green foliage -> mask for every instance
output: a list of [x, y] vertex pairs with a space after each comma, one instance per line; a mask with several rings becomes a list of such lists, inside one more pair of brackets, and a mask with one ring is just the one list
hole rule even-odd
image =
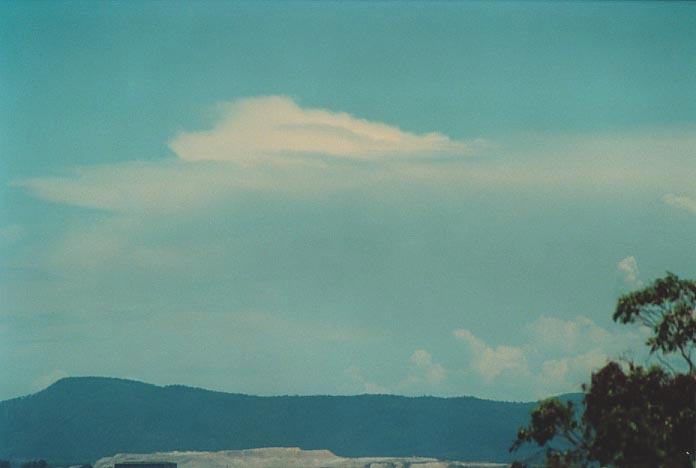
[[40, 460], [33, 460], [24, 462], [20, 465], [21, 467], [22, 468], [49, 468], [50, 465], [44, 460], [42, 459]]
[[618, 322], [626, 324], [638, 322], [652, 329], [653, 334], [646, 342], [652, 353], [659, 352], [666, 355], [678, 352], [687, 363], [690, 373], [694, 373], [695, 369], [692, 354], [696, 341], [696, 281], [680, 279], [672, 273], [667, 273], [666, 277], [658, 279], [646, 288], [625, 295], [619, 299], [613, 319]]
[[[570, 401], [564, 403], [556, 398], [552, 398], [542, 401], [539, 405], [531, 414], [531, 422], [528, 427], [523, 427], [518, 430], [517, 438], [514, 442], [510, 450], [515, 451], [522, 445], [526, 443], [534, 443], [542, 447], [547, 446], [546, 463], [549, 467], [562, 467], [571, 466], [582, 459], [581, 452], [575, 448], [583, 444], [582, 434], [579, 430], [581, 425], [577, 422], [575, 405]], [[560, 442], [562, 446], [567, 448], [552, 447], [548, 444], [552, 441]]]
[[279, 446], [329, 450], [341, 456], [424, 456], [454, 460], [480, 459], [503, 462], [509, 459], [506, 446], [518, 427], [523, 424], [535, 404], [492, 401], [468, 397], [447, 398], [380, 395], [338, 396], [287, 396], [263, 397], [216, 392], [180, 386], [161, 387], [126, 380], [88, 377], [62, 379], [47, 389], [32, 396], [0, 402], [0, 457], [14, 459], [33, 453], [51, 460], [82, 462], [120, 453], [146, 453], [177, 450], [227, 450]]
[[544, 445], [555, 437], [559, 436], [564, 437], [569, 443], [576, 443], [579, 439], [579, 435], [577, 432], [578, 424], [575, 418], [575, 413], [574, 404], [570, 401], [563, 403], [557, 399], [553, 398], [542, 401], [536, 409], [532, 412], [531, 417], [532, 421], [529, 427], [519, 428], [517, 438], [513, 445], [513, 450], [516, 450], [522, 443], [534, 442], [540, 446]]
[[626, 295], [619, 299], [613, 319], [622, 323], [641, 323], [653, 329], [653, 334], [646, 343], [652, 353], [664, 356], [677, 352], [683, 357], [689, 371], [683, 373], [676, 372], [669, 366], [647, 368], [630, 363], [624, 366], [616, 362], [610, 362], [592, 375], [590, 385], [584, 385], [583, 412], [580, 417], [571, 402], [563, 404], [557, 399], [545, 400], [532, 412], [529, 425], [521, 428], [510, 450], [514, 451], [528, 442], [546, 449], [546, 465], [550, 467], [584, 467], [596, 465], [638, 468], [669, 468], [692, 467], [688, 453], [693, 453], [696, 446], [696, 376], [691, 355], [696, 342], [696, 283], [669, 273], [644, 289]]
[[696, 439], [696, 409], [693, 404], [696, 393], [696, 379], [690, 374], [671, 375], [659, 367], [644, 368], [632, 364], [626, 373], [616, 362], [611, 362], [593, 375], [591, 384], [586, 387], [585, 406], [582, 422], [586, 432], [587, 457], [604, 465], [610, 464], [618, 466], [673, 467], [690, 466], [686, 454], [693, 450]]

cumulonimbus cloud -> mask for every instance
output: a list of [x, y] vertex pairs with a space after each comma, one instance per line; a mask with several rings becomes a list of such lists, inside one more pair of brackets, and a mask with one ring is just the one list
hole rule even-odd
[[194, 132], [180, 132], [170, 143], [170, 148], [184, 161], [222, 161], [248, 164], [277, 157], [288, 158], [295, 156], [318, 155], [356, 160], [382, 160], [408, 156], [428, 156], [442, 154], [467, 154], [475, 144], [451, 139], [440, 133], [413, 134], [386, 124], [358, 118], [346, 113], [316, 108], [303, 108], [290, 98], [283, 96], [269, 96], [243, 99], [235, 102], [221, 104], [222, 118], [211, 130]]
[[[237, 198], [240, 193], [262, 192], [286, 196], [318, 196], [344, 190], [370, 190], [380, 194], [399, 189], [406, 183], [413, 187], [492, 187], [552, 191], [571, 188], [596, 191], [603, 188], [671, 186], [678, 191], [692, 183], [679, 155], [693, 147], [696, 132], [690, 131], [679, 137], [669, 132], [650, 136], [618, 135], [611, 138], [585, 137], [545, 138], [542, 150], [517, 150], [514, 145], [504, 147], [478, 140], [463, 141], [438, 133], [412, 133], [387, 124], [359, 118], [346, 113], [301, 106], [286, 96], [248, 97], [219, 105], [220, 116], [211, 129], [202, 131], [182, 131], [168, 142], [174, 154], [168, 159], [124, 161], [105, 165], [89, 165], [72, 168], [57, 175], [43, 174], [11, 182], [37, 198], [56, 203], [121, 213], [156, 215], [195, 210]], [[693, 199], [682, 195], [665, 195], [664, 203], [694, 211]], [[636, 149], [641, 149], [642, 160], [636, 161]], [[469, 153], [487, 157], [470, 158]], [[601, 153], [602, 163], [596, 163]]]
[[[352, 187], [360, 183], [378, 183], [396, 172], [386, 163], [422, 161], [432, 157], [462, 155], [482, 146], [480, 139], [469, 143], [452, 139], [440, 133], [414, 134], [386, 124], [357, 118], [346, 113], [314, 108], [303, 108], [290, 98], [282, 96], [268, 96], [243, 99], [219, 105], [221, 117], [211, 130], [203, 131], [181, 132], [169, 142], [176, 158], [151, 162], [131, 161], [114, 164], [79, 167], [59, 176], [43, 176], [15, 181], [14, 185], [24, 188], [37, 197], [59, 203], [110, 211], [148, 213], [177, 211], [206, 204], [244, 190], [279, 191], [319, 191]], [[343, 163], [379, 163], [382, 167], [368, 170], [360, 164]]]

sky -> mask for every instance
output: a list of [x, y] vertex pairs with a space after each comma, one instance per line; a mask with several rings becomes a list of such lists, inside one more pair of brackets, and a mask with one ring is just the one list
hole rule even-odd
[[0, 400], [35, 392], [65, 376], [101, 375], [261, 395], [394, 393], [406, 395], [471, 396], [520, 401], [573, 391], [609, 358], [626, 357], [645, 363], [645, 330], [610, 321], [617, 297], [669, 272], [696, 278], [696, 4], [685, 2], [185, 2], [0, 2], [0, 369]]

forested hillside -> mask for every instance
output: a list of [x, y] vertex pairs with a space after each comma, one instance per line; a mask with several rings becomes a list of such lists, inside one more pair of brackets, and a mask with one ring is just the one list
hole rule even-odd
[[525, 422], [534, 404], [491, 401], [469, 397], [447, 398], [379, 395], [341, 396], [293, 396], [263, 397], [217, 392], [181, 386], [159, 386], [119, 379], [83, 377], [63, 379], [37, 394], [0, 402], [0, 458], [16, 459], [43, 458], [58, 462], [86, 462], [121, 452], [145, 452], [179, 450], [216, 450], [282, 446], [294, 446], [306, 449], [327, 449], [341, 456], [428, 456], [446, 459], [504, 461], [509, 459], [508, 448], [517, 428]]

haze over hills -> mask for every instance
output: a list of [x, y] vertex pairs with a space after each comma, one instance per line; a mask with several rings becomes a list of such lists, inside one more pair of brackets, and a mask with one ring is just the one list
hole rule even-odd
[[518, 427], [525, 422], [535, 403], [498, 402], [468, 397], [447, 398], [380, 395], [337, 396], [285, 396], [263, 397], [219, 392], [177, 385], [162, 387], [135, 381], [96, 377], [64, 378], [36, 394], [0, 402], [0, 457], [14, 460], [39, 458], [66, 463], [92, 462], [100, 458], [118, 453], [142, 453], [182, 450], [211, 451], [274, 447], [298, 447], [304, 449], [325, 449], [344, 457], [416, 456], [455, 460], [509, 461], [510, 457], [507, 451]]

